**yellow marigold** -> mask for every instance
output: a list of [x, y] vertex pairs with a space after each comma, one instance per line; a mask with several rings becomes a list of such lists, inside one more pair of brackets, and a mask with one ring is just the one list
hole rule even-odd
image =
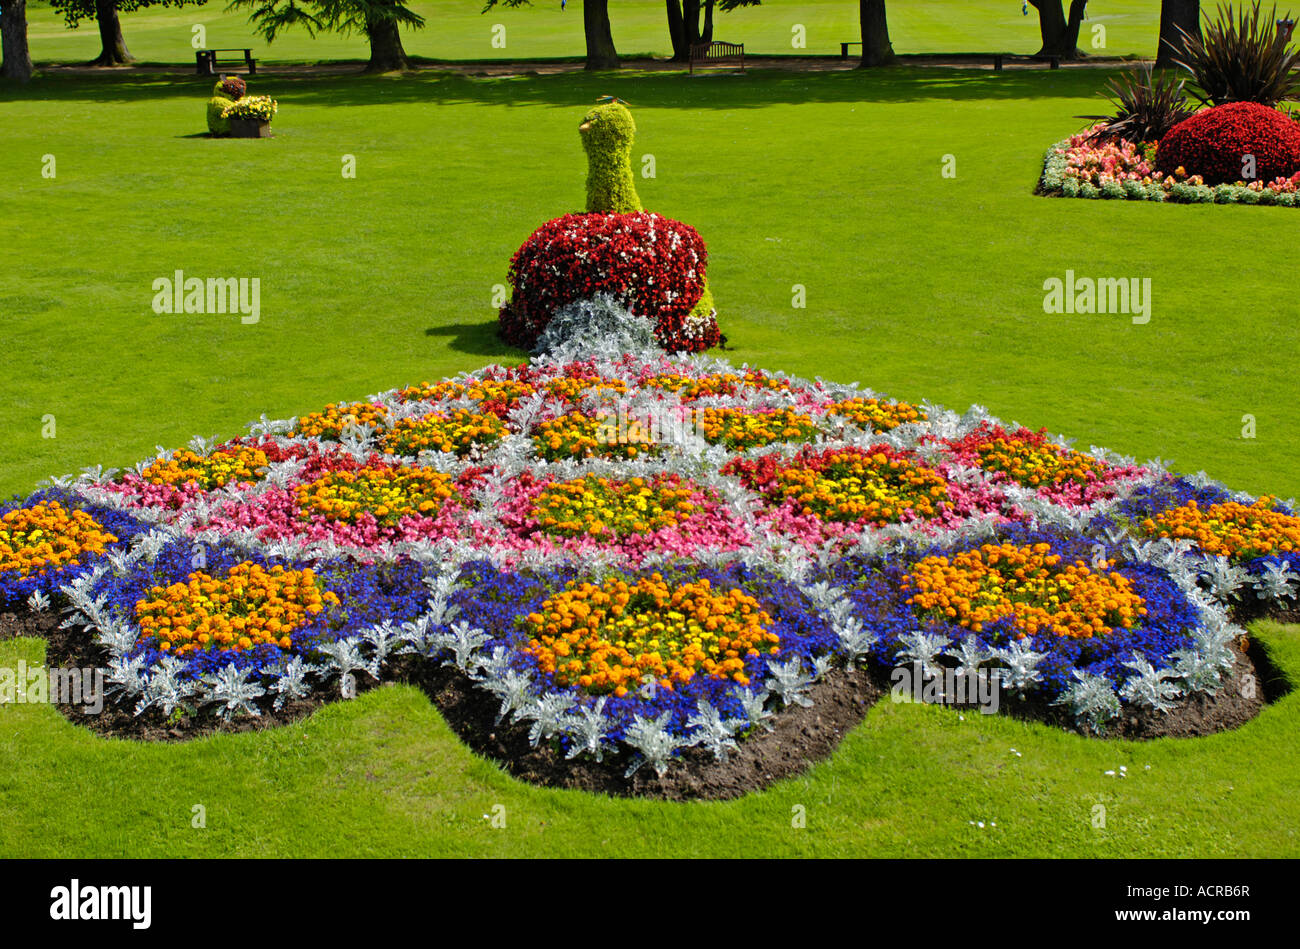
[[777, 409], [769, 411], [758, 411], [736, 408], [708, 408], [697, 409], [696, 425], [704, 439], [713, 444], [721, 444], [733, 450], [758, 447], [779, 442], [808, 441], [816, 434], [817, 426], [811, 415], [794, 409]]
[[1130, 580], [1110, 569], [1115, 561], [1107, 561], [1107, 571], [1093, 570], [1082, 561], [1066, 563], [1045, 543], [1022, 546], [1004, 543], [987, 545], [951, 556], [931, 556], [917, 562], [903, 580], [901, 589], [915, 591], [906, 601], [920, 614], [950, 621], [979, 633], [988, 624], [1012, 616], [1018, 639], [1044, 631], [1060, 636], [1087, 638], [1109, 634], [1116, 627], [1129, 628], [1147, 612], [1142, 598], [1133, 592]]
[[446, 501], [455, 495], [454, 479], [448, 475], [426, 467], [367, 467], [356, 470], [330, 472], [312, 482], [299, 485], [296, 489], [297, 502], [304, 519], [316, 515], [335, 521], [356, 523], [369, 513], [380, 525], [394, 525], [404, 516], [413, 515], [436, 516]]
[[1035, 488], [1049, 484], [1058, 484], [1068, 481], [1084, 484], [1103, 473], [1106, 465], [1091, 456], [1048, 443], [1013, 436], [1008, 438], [994, 437], [977, 447], [980, 468], [994, 472], [1002, 472], [1012, 480], [1022, 485]]
[[696, 510], [692, 490], [680, 486], [676, 478], [651, 479], [635, 478], [623, 481], [593, 476], [548, 485], [535, 497], [530, 516], [544, 533], [567, 537], [586, 536], [607, 540], [648, 533], [679, 524]]
[[142, 478], [150, 483], [176, 486], [187, 483], [196, 484], [205, 489], [218, 488], [232, 482], [255, 482], [265, 475], [269, 462], [264, 450], [243, 446], [230, 449], [218, 449], [205, 457], [187, 449], [177, 453], [169, 459], [159, 459], [142, 472]]
[[835, 403], [828, 408], [827, 414], [845, 418], [862, 428], [879, 432], [889, 431], [903, 424], [927, 420], [926, 414], [907, 402], [890, 403], [873, 398], [860, 397]]
[[692, 401], [703, 397], [732, 396], [745, 389], [756, 389], [770, 391], [787, 391], [790, 383], [755, 370], [745, 370], [742, 375], [730, 372], [709, 374], [698, 377], [691, 377], [676, 373], [659, 373], [645, 380], [646, 386], [674, 392], [684, 401]]
[[436, 383], [423, 382], [400, 390], [399, 397], [404, 401], [423, 401], [438, 402], [466, 398], [482, 403], [488, 403], [508, 408], [514, 405], [521, 399], [533, 393], [536, 387], [530, 383], [519, 380], [506, 379], [502, 380], [474, 380], [469, 382], [443, 381]]
[[546, 460], [558, 460], [564, 458], [586, 458], [595, 456], [629, 458], [641, 457], [659, 451], [652, 434], [640, 421], [629, 419], [625, 430], [620, 430], [618, 417], [613, 413], [588, 415], [579, 409], [540, 423], [534, 431], [532, 437], [536, 453]]
[[1288, 553], [1300, 550], [1300, 518], [1274, 509], [1275, 499], [1266, 495], [1249, 506], [1233, 501], [1214, 504], [1202, 509], [1194, 499], [1183, 506], [1170, 509], [1141, 522], [1141, 530], [1148, 535], [1170, 538], [1194, 540], [1201, 549], [1211, 554], [1244, 560], [1280, 552]]
[[776, 495], [779, 500], [794, 500], [802, 513], [830, 521], [849, 523], [868, 521], [881, 526], [898, 521], [909, 511], [918, 518], [933, 518], [938, 512], [936, 505], [948, 499], [947, 481], [935, 471], [882, 451], [847, 449], [829, 453], [814, 466], [793, 464], [780, 470], [777, 476]]
[[768, 629], [772, 621], [753, 597], [738, 589], [714, 591], [707, 579], [670, 585], [658, 574], [632, 583], [620, 578], [597, 584], [572, 582], [522, 621], [531, 639], [524, 651], [535, 657], [541, 670], [554, 674], [558, 685], [577, 685], [594, 694], [623, 695], [649, 677], [668, 690], [698, 674], [744, 683], [749, 681], [745, 673], [746, 660], [779, 649], [779, 637]]
[[330, 404], [320, 411], [299, 418], [292, 435], [308, 437], [313, 436], [328, 440], [338, 440], [345, 429], [353, 425], [367, 425], [377, 430], [383, 430], [389, 421], [389, 412], [384, 406], [371, 403], [358, 402]]
[[141, 630], [140, 641], [151, 641], [162, 650], [180, 656], [196, 650], [217, 649], [251, 650], [267, 643], [289, 648], [293, 631], [327, 608], [340, 606], [337, 594], [319, 587], [313, 569], [292, 570], [278, 565], [268, 568], [246, 561], [231, 568], [225, 576], [215, 577], [201, 570], [189, 574], [185, 581], [151, 588], [135, 605], [134, 614]]
[[415, 456], [422, 451], [437, 451], [466, 456], [477, 447], [488, 445], [500, 439], [507, 431], [505, 422], [496, 414], [471, 412], [462, 408], [448, 413], [436, 413], [398, 420], [381, 440], [381, 447], [387, 455]]
[[66, 508], [57, 501], [49, 501], [14, 509], [0, 517], [0, 573], [15, 571], [21, 579], [33, 574], [42, 575], [48, 570], [82, 562], [87, 557], [103, 553], [107, 546], [119, 540], [90, 515], [80, 510]]

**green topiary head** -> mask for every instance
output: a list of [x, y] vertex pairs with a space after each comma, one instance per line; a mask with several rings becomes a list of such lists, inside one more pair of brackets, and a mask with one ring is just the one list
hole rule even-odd
[[585, 115], [579, 128], [586, 149], [590, 153], [592, 149], [605, 150], [625, 148], [629, 151], [636, 131], [635, 123], [629, 110], [621, 102], [611, 102], [594, 107]]
[[585, 115], [579, 129], [588, 158], [587, 211], [628, 213], [643, 210], [635, 188], [631, 165], [631, 147], [635, 133], [635, 123], [629, 110], [621, 102], [613, 101], [595, 107]]

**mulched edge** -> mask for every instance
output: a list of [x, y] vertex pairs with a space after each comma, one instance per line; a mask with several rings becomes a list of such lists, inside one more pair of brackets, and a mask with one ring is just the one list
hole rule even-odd
[[[412, 657], [397, 657], [384, 679], [417, 686], [427, 695], [459, 738], [474, 752], [499, 764], [514, 777], [542, 786], [665, 800], [715, 800], [735, 798], [807, 771], [813, 763], [830, 757], [846, 733], [862, 722], [873, 705], [891, 692], [889, 669], [834, 669], [811, 689], [812, 707], [792, 706], [775, 715], [772, 731], [756, 728], [722, 761], [700, 748], [685, 749], [661, 778], [648, 764], [624, 778], [632, 753], [621, 750], [607, 754], [603, 761], [565, 759], [558, 742], [528, 743], [529, 723], [496, 722], [498, 703], [458, 670]], [[1291, 688], [1257, 641], [1251, 640], [1244, 652], [1235, 645], [1236, 666], [1216, 696], [1199, 694], [1181, 702], [1170, 713], [1129, 709], [1101, 737], [1142, 740], [1161, 737], [1197, 737], [1240, 727]], [[109, 703], [95, 716], [78, 706], [57, 706], [67, 719], [102, 736], [144, 741], [186, 741], [217, 733], [260, 731], [301, 720], [340, 697], [317, 694], [255, 717], [223, 722], [210, 715], [169, 719], [153, 708], [139, 716]], [[26, 610], [0, 614], [0, 640], [24, 635], [47, 639], [47, 664], [53, 667], [80, 668], [103, 665], [101, 652], [81, 628], [58, 629], [59, 614]], [[1019, 720], [1040, 722], [1078, 733], [1069, 713], [1040, 699], [1020, 699], [1003, 695], [998, 712]], [[1300, 611], [1269, 611], [1241, 608], [1241, 622], [1263, 617], [1286, 623], [1300, 623]], [[380, 684], [363, 675], [357, 682], [360, 693]], [[1250, 699], [1242, 687], [1248, 674], [1258, 683]], [[979, 712], [974, 706], [946, 705], [949, 709]]]

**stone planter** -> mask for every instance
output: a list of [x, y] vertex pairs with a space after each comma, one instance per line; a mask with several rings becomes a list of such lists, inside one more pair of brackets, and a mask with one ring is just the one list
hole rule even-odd
[[250, 138], [256, 138], [271, 137], [270, 121], [253, 118], [242, 118], [232, 117], [229, 119], [230, 133], [231, 137]]

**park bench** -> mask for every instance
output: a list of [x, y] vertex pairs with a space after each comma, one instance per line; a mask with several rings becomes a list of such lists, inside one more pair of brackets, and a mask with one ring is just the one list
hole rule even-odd
[[[212, 76], [217, 75], [218, 66], [223, 61], [229, 64], [238, 64], [242, 62], [250, 76], [256, 73], [256, 61], [251, 54], [251, 49], [212, 49], [196, 51], [196, 64], [198, 76]], [[243, 56], [235, 56], [219, 57], [218, 54], [237, 53]]]
[[738, 44], [716, 41], [706, 43], [692, 44], [690, 50], [689, 66], [692, 74], [696, 65], [707, 66], [721, 66], [739, 64], [741, 72], [744, 72], [744, 44]]
[[1035, 61], [1041, 58], [1049, 60], [1049, 68], [1055, 70], [1060, 68], [1060, 56], [1034, 57], [1025, 57], [1007, 53], [1001, 53], [999, 54], [993, 54], [994, 68], [995, 71], [1002, 71], [1004, 60], [1013, 58], [1018, 59], [1027, 59]]

